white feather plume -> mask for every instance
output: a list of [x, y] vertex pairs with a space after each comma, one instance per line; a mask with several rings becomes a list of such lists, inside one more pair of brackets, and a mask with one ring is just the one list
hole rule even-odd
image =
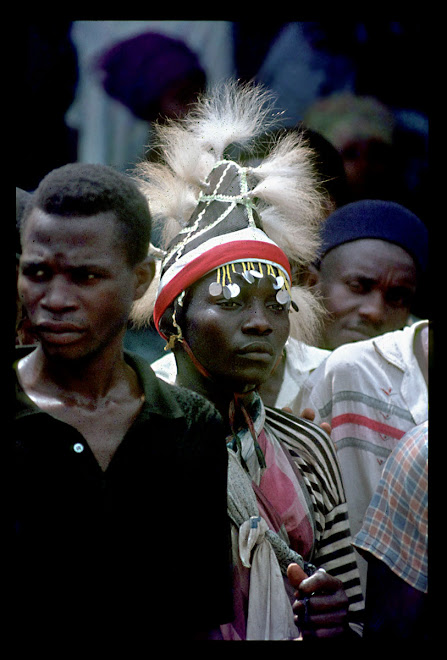
[[[236, 144], [244, 145], [269, 129], [277, 120], [273, 95], [262, 87], [231, 81], [215, 88], [209, 95], [203, 97], [183, 120], [172, 120], [154, 127], [154, 149], [162, 154], [163, 162], [142, 161], [135, 168], [134, 177], [149, 201], [151, 211], [156, 223], [162, 218], [175, 220], [180, 227], [184, 226], [192, 213], [200, 192], [213, 166], [223, 158], [225, 150], [229, 145]], [[171, 222], [173, 233], [164, 232], [166, 241], [175, 238], [176, 224]]]
[[[245, 149], [278, 125], [278, 114], [274, 105], [274, 96], [262, 86], [231, 81], [220, 85], [202, 98], [184, 119], [171, 121], [155, 127], [156, 141], [155, 147], [163, 156], [163, 162], [143, 161], [136, 166], [134, 178], [148, 199], [155, 225], [161, 229], [164, 249], [187, 223], [195, 208], [200, 192], [206, 185], [206, 179], [214, 165], [225, 157], [225, 150], [231, 145], [238, 145]], [[302, 266], [309, 263], [315, 258], [319, 244], [319, 226], [324, 217], [324, 197], [318, 190], [317, 179], [313, 171], [313, 154], [302, 135], [296, 132], [287, 132], [277, 137], [270, 152], [259, 165], [248, 168], [250, 190], [248, 195], [254, 199], [265, 233], [279, 245], [291, 260]], [[149, 304], [155, 297], [148, 293], [135, 307], [134, 319], [142, 319], [149, 311]], [[309, 309], [308, 320], [313, 328], [311, 318], [319, 304], [308, 303], [306, 294], [301, 306]], [[155, 292], [154, 284], [149, 288]]]
[[211, 94], [204, 98], [186, 118], [185, 123], [188, 130], [197, 137], [207, 150], [213, 150], [217, 160], [223, 159], [225, 148], [231, 144], [245, 144], [257, 136], [269, 130], [278, 120], [274, 105], [275, 101], [273, 94], [263, 87], [250, 84], [242, 84], [235, 81], [230, 81], [215, 87]]

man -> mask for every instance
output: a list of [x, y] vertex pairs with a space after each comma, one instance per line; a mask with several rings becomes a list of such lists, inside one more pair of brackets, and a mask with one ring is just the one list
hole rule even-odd
[[398, 641], [427, 642], [430, 638], [427, 597], [428, 599], [428, 420], [407, 432], [386, 462], [381, 479], [366, 514], [362, 528], [353, 541], [368, 563], [368, 577], [364, 639], [388, 643]]
[[[284, 135], [269, 155], [258, 167], [245, 167], [223, 156], [230, 144], [247, 144], [259, 133], [263, 134], [273, 110], [261, 87], [231, 83], [223, 84], [196, 105], [185, 119], [159, 129], [161, 164], [142, 163], [138, 171], [140, 185], [152, 202], [152, 210], [164, 227], [163, 258], [157, 295], [153, 305], [149, 299], [138, 311], [141, 319], [153, 317], [154, 325], [174, 352], [176, 382], [210, 399], [227, 422], [228, 472], [228, 514], [231, 521], [234, 619], [220, 630], [226, 640], [277, 640], [299, 636], [308, 637], [345, 637], [361, 620], [363, 601], [350, 535], [345, 498], [338, 465], [331, 439], [318, 427], [279, 410], [267, 409], [257, 391], [277, 367], [292, 324], [301, 339], [316, 325], [317, 304], [309, 290], [291, 286], [292, 276], [287, 251], [293, 250], [295, 263], [304, 264], [314, 258], [320, 204], [308, 204], [316, 190], [310, 167], [310, 154], [298, 135]], [[287, 574], [289, 564], [299, 564], [308, 575], [303, 586]], [[295, 620], [292, 588], [298, 588]]]
[[427, 228], [413, 213], [395, 202], [375, 200], [361, 200], [341, 207], [328, 217], [323, 226], [319, 261], [310, 267], [307, 282], [322, 298], [328, 313], [319, 344], [320, 348], [332, 350], [346, 343], [358, 341], [403, 328], [408, 322], [414, 298], [426, 269], [428, 256]]
[[[376, 489], [386, 460], [406, 432], [428, 419], [429, 324], [427, 320], [422, 320], [410, 326], [367, 340], [345, 345], [338, 348], [312, 373], [302, 387], [297, 398], [297, 405], [302, 409], [308, 407], [316, 412], [315, 422], [329, 424], [341, 469], [353, 536], [359, 531], [367, 508]], [[362, 556], [357, 557], [363, 589], [366, 590], [366, 563]]]
[[[202, 398], [158, 380], [143, 359], [123, 352], [123, 339], [132, 305], [147, 289], [154, 274], [153, 261], [147, 257], [151, 225], [148, 204], [131, 179], [103, 165], [71, 164], [53, 171], [42, 181], [24, 213], [21, 226], [22, 249], [18, 288], [39, 344], [16, 363], [17, 407], [14, 434], [18, 445], [15, 501], [18, 567], [17, 588], [22, 619], [34, 622], [47, 642], [62, 632], [83, 637], [95, 633], [105, 640], [112, 633], [138, 643], [176, 633], [181, 640], [206, 635], [228, 615], [228, 532], [226, 522], [226, 452], [223, 426], [216, 411]], [[188, 608], [177, 607], [177, 591], [187, 594]], [[199, 557], [212, 547], [212, 568]]]

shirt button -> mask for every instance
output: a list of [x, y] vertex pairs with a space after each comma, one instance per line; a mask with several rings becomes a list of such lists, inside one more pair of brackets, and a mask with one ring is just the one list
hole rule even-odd
[[84, 449], [84, 445], [81, 443], [76, 443], [73, 447], [74, 451], [77, 453], [82, 453]]

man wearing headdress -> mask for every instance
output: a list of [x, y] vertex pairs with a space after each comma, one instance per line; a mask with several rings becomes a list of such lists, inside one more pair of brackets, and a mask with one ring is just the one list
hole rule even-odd
[[[316, 253], [322, 200], [315, 189], [310, 153], [301, 136], [293, 133], [278, 141], [270, 156], [257, 167], [244, 167], [225, 155], [227, 145], [247, 141], [266, 129], [273, 117], [271, 98], [262, 88], [228, 83], [201, 101], [185, 119], [158, 128], [161, 163], [142, 163], [135, 176], [151, 203], [152, 212], [164, 230], [163, 257], [160, 265], [158, 290], [138, 300], [133, 311], [134, 321], [147, 322], [152, 316], [159, 333], [165, 337], [176, 358], [177, 383], [201, 393], [214, 403], [227, 425], [228, 475], [228, 510], [232, 533], [234, 621], [220, 628], [224, 639], [286, 639], [301, 636], [336, 636], [348, 634], [348, 623], [360, 622], [363, 604], [339, 468], [331, 440], [321, 428], [279, 410], [264, 406], [257, 390], [277, 366], [290, 329], [302, 340], [309, 339], [318, 324], [318, 302], [308, 290], [292, 286], [290, 258], [297, 268], [310, 262]], [[309, 576], [301, 582], [295, 578], [296, 564]]]

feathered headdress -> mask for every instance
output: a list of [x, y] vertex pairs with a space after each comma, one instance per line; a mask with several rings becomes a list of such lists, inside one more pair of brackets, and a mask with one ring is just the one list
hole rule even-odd
[[155, 231], [161, 235], [161, 243], [157, 258], [158, 290], [153, 284], [145, 296], [135, 303], [131, 317], [137, 325], [147, 323], [152, 313], [159, 333], [161, 317], [187, 287], [211, 271], [218, 269], [218, 285], [226, 286], [225, 295], [236, 295], [228, 265], [237, 261], [241, 263], [247, 280], [267, 274], [274, 278], [275, 286], [300, 314], [291, 314], [291, 335], [304, 341], [312, 342], [318, 323], [320, 305], [306, 288], [292, 286], [290, 262], [294, 268], [302, 268], [315, 258], [319, 245], [319, 228], [324, 215], [322, 197], [313, 168], [313, 153], [300, 133], [286, 133], [275, 138], [270, 152], [258, 165], [244, 166], [227, 156], [227, 148], [236, 146], [246, 151], [259, 138], [265, 138], [278, 122], [273, 95], [260, 86], [230, 81], [219, 86], [210, 94], [201, 99], [185, 118], [156, 126], [157, 149], [163, 158], [160, 162], [143, 161], [136, 167], [134, 178], [148, 199]]

